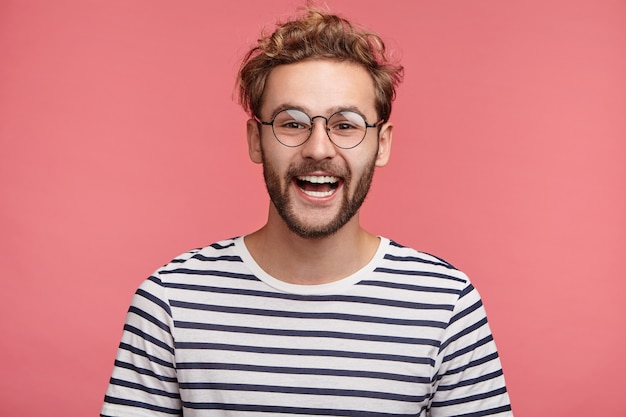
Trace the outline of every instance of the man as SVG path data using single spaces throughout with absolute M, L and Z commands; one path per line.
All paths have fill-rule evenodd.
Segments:
M 103 409 L 102 416 L 256 416 L 279 415 L 370 416 L 512 416 L 500 363 L 479 296 L 465 275 L 442 260 L 369 233 L 360 226 L 358 212 L 370 186 L 374 169 L 385 165 L 390 155 L 393 126 L 389 120 L 395 89 L 401 78 L 403 68 L 386 61 L 382 40 L 339 17 L 309 9 L 299 17 L 281 25 L 247 54 L 238 75 L 242 104 L 251 117 L 247 124 L 247 136 L 251 161 L 261 164 L 271 201 L 266 225 L 253 233 L 183 254 L 156 272 L 138 290 L 131 305 Z

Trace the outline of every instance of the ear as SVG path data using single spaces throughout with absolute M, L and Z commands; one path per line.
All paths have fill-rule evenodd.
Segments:
M 254 119 L 249 119 L 246 126 L 248 147 L 250 159 L 255 163 L 260 164 L 262 163 L 262 158 L 261 141 L 259 127 L 258 122 Z
M 393 125 L 390 121 L 381 126 L 379 134 L 379 142 L 378 151 L 375 163 L 376 167 L 383 167 L 388 163 L 390 156 L 392 141 Z

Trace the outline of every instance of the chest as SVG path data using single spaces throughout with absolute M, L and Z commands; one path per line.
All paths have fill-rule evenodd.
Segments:
M 335 415 L 337 410 L 360 411 L 369 415 L 383 413 L 419 415 L 426 407 L 431 394 L 431 385 L 441 329 L 421 319 L 418 309 L 409 316 L 388 306 L 348 305 L 344 302 L 313 303 L 269 302 L 264 306 L 231 301 L 220 305 L 208 303 L 201 309 L 178 309 L 174 311 L 175 327 L 176 366 L 183 402 L 190 410 L 215 409 L 280 413 L 305 412 L 315 415 Z

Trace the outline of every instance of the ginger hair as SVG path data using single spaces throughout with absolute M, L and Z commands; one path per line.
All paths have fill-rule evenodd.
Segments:
M 245 55 L 238 74 L 239 102 L 249 115 L 259 117 L 266 80 L 274 67 L 311 59 L 326 59 L 352 63 L 362 66 L 372 77 L 376 91 L 376 108 L 379 118 L 385 121 L 389 119 L 397 85 L 402 81 L 403 67 L 396 63 L 392 63 L 387 57 L 385 46 L 381 38 L 377 35 L 353 24 L 340 16 L 328 13 L 315 8 L 307 8 L 295 19 L 283 23 L 279 23 L 272 34 L 263 33 L 257 44 Z

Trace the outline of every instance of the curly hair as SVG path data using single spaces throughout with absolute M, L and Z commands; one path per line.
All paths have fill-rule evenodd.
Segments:
M 278 24 L 276 30 L 271 34 L 263 33 L 257 44 L 245 56 L 240 67 L 238 76 L 239 102 L 250 116 L 259 116 L 263 93 L 268 75 L 274 67 L 310 59 L 329 59 L 354 63 L 366 69 L 373 79 L 376 90 L 376 109 L 381 120 L 387 121 L 391 113 L 392 102 L 395 98 L 395 89 L 403 77 L 403 66 L 390 62 L 386 55 L 385 45 L 379 36 L 355 25 L 342 17 L 313 8 L 306 8 L 301 16 L 293 20 Z

